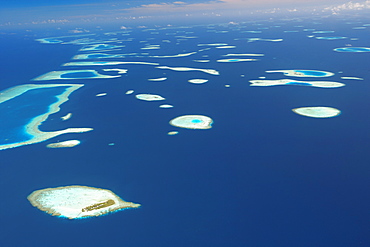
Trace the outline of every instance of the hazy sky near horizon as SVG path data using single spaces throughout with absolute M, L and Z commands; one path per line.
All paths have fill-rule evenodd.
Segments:
M 163 15 L 178 13 L 182 13 L 222 11 L 239 11 L 252 10 L 271 8 L 303 8 L 311 6 L 324 5 L 337 5 L 349 2 L 348 0 L 213 0 L 209 1 L 205 0 L 176 0 L 172 1 L 154 0 L 16 0 L 2 0 L 0 11 L 0 22 L 25 21 L 40 21 L 42 18 L 47 19 L 64 19 L 99 18 L 128 15 L 140 15 L 144 16 Z M 352 2 L 363 2 L 361 0 Z
M 34 7 L 49 6 L 76 5 L 80 5 L 107 4 L 111 4 L 113 5 L 118 4 L 138 6 L 142 5 L 155 4 L 168 4 L 176 2 L 181 2 L 185 4 L 203 3 L 216 2 L 235 2 L 236 0 L 177 0 L 172 1 L 164 0 L 15 0 L 2 0 L 0 8 L 15 8 Z M 242 2 L 247 5 L 260 5 L 269 4 L 273 5 L 298 4 L 339 4 L 349 2 L 345 0 L 256 0 L 237 0 L 237 1 Z

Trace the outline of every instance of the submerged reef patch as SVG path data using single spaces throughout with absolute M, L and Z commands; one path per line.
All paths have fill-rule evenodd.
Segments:
M 211 69 L 202 69 L 196 68 L 180 67 L 172 67 L 164 66 L 160 66 L 155 68 L 164 69 L 168 69 L 176 71 L 198 71 L 206 73 L 213 75 L 219 75 L 219 72 L 217 70 Z
M 52 80 L 65 79 L 63 80 L 74 79 L 86 79 L 107 78 L 114 78 L 121 77 L 121 75 L 112 76 L 99 74 L 97 71 L 93 70 L 67 70 L 63 71 L 52 71 L 40 76 L 33 79 L 35 81 Z
M 94 45 L 89 45 L 84 47 L 79 50 L 82 51 L 99 51 L 104 50 L 115 49 L 124 47 L 125 46 L 121 46 L 106 44 L 92 44 Z
M 127 62 L 109 61 L 89 61 L 87 62 L 71 62 L 63 64 L 63 66 L 90 66 L 101 65 L 99 66 L 107 65 L 111 65 L 128 64 L 134 64 L 151 65 L 159 65 L 159 63 L 141 62 Z

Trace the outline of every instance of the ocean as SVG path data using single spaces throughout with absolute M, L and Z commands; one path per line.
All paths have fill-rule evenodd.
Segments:
M 369 53 L 336 52 L 332 49 L 349 46 L 368 47 L 369 28 L 359 16 L 357 20 L 309 18 L 305 19 L 249 22 L 244 23 L 144 28 L 135 28 L 126 33 L 103 34 L 119 30 L 91 30 L 98 35 L 86 37 L 108 44 L 126 45 L 121 49 L 100 52 L 110 54 L 137 53 L 123 58 L 108 58 L 84 60 L 71 60 L 74 55 L 94 52 L 78 52 L 84 45 L 68 44 L 43 44 L 34 39 L 72 35 L 63 30 L 4 33 L 0 37 L 0 44 L 4 52 L 0 64 L 2 69 L 1 90 L 23 84 L 85 84 L 72 94 L 57 113 L 53 114 L 39 127 L 41 131 L 54 131 L 69 128 L 95 128 L 91 132 L 66 134 L 38 143 L 0 151 L 1 215 L 3 226 L 0 232 L 0 245 L 12 247 L 23 246 L 82 246 L 177 247 L 312 246 L 369 246 L 369 187 L 370 183 L 369 124 Z M 26 197 L 35 190 L 69 185 L 83 185 L 111 190 L 124 200 L 141 204 L 141 208 L 125 210 L 99 217 L 73 220 L 51 216 L 32 206 Z M 109 68 L 128 69 L 120 78 L 104 79 L 70 79 L 43 81 L 31 80 L 50 71 L 73 70 L 94 70 L 103 75 L 117 75 L 117 72 L 102 70 Z M 261 76 L 268 80 L 289 79 L 308 81 L 332 81 L 346 83 L 346 87 L 326 88 L 285 85 L 266 87 L 251 87 L 248 80 L 259 80 Z M 162 66 L 213 69 L 219 71 L 220 75 L 213 75 L 198 71 L 176 71 L 151 65 L 129 64 L 94 66 L 61 66 L 70 61 L 121 61 L 158 63 Z M 212 129 L 196 130 L 175 127 L 168 124 L 171 119 L 183 115 L 204 115 L 213 118 Z M 328 106 L 341 110 L 341 116 L 322 119 L 301 116 L 292 112 L 293 107 Z M 336 73 L 331 78 L 291 77 L 278 73 L 265 73 L 271 70 L 298 70 L 326 71 Z M 225 54 L 264 54 L 264 56 L 236 57 L 241 58 L 255 58 L 259 61 L 219 63 L 217 59 L 226 59 Z M 72 148 L 49 149 L 45 144 L 78 138 L 82 144 Z M 135 94 L 149 93 L 163 96 L 167 100 L 149 102 L 136 99 Z M 189 53 L 198 52 L 191 56 L 159 58 L 149 57 Z M 335 40 L 318 40 L 317 36 L 343 36 L 348 38 Z M 197 85 L 187 82 L 191 79 L 208 79 L 206 83 Z M 315 33 L 304 29 L 335 31 L 334 33 Z M 2 112 L 0 126 L 5 126 L 7 112 Z M 248 40 L 249 38 L 278 39 L 283 41 Z M 149 45 L 160 45 L 160 49 L 140 49 Z M 61 122 L 61 118 L 71 112 L 73 118 Z M 160 104 L 172 104 L 174 108 L 160 109 Z M 344 80 L 344 76 L 364 78 L 362 80 Z M 221 48 L 211 44 L 227 44 L 233 48 Z M 67 37 L 63 42 L 79 39 L 83 37 Z M 147 81 L 166 76 L 166 81 Z M 171 131 L 178 131 L 177 136 L 166 135 Z M 126 95 L 127 90 L 135 90 L 134 94 Z M 254 34 L 242 31 L 261 31 Z M 102 97 L 96 97 L 100 93 L 108 93 Z M 197 62 L 193 60 L 210 60 L 207 62 Z M 366 29 L 352 29 L 361 26 Z

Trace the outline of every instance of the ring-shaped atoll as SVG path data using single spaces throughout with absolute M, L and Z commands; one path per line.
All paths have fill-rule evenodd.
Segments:
M 300 115 L 315 118 L 329 118 L 337 116 L 341 114 L 341 111 L 335 108 L 329 107 L 317 106 L 319 107 L 304 107 L 292 109 L 292 111 Z
M 266 71 L 266 73 L 273 73 L 280 72 L 284 74 L 285 76 L 302 77 L 329 77 L 334 75 L 334 73 L 325 71 L 311 70 L 273 70 L 271 71 Z
M 137 208 L 142 205 L 124 201 L 110 190 L 77 185 L 71 186 L 51 188 L 33 191 L 27 198 L 33 206 L 53 216 L 63 217 L 71 219 L 75 219 L 93 217 L 131 208 Z
M 277 80 L 254 80 L 248 81 L 252 84 L 249 86 L 273 86 L 286 85 L 307 86 L 323 88 L 336 88 L 345 86 L 345 84 L 337 82 L 325 81 L 301 81 L 286 79 L 281 79 Z
M 170 124 L 177 127 L 191 129 L 208 129 L 212 128 L 213 120 L 209 117 L 201 115 L 183 115 L 185 116 L 180 116 L 175 118 L 170 121 Z
M 103 75 L 94 70 L 66 70 L 64 71 L 52 71 L 40 76 L 33 79 L 34 81 L 51 80 L 55 80 L 62 79 L 66 80 L 71 79 L 86 79 L 107 78 L 114 78 L 121 77 L 121 75 L 112 76 L 108 75 Z

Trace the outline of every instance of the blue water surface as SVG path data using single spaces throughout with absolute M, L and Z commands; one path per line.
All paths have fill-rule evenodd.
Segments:
M 150 42 L 154 44 L 168 38 L 172 43 L 163 44 L 163 49 L 150 51 L 150 55 L 177 54 L 196 50 L 199 43 L 225 43 L 236 46 L 232 53 L 264 53 L 264 58 L 255 63 L 216 63 L 226 52 L 221 49 L 213 49 L 187 57 L 160 60 L 161 65 L 177 67 L 212 68 L 220 71 L 220 76 L 215 76 L 196 71 L 184 72 L 157 69 L 153 66 L 144 65 L 104 66 L 129 70 L 122 78 L 94 80 L 78 80 L 84 87 L 71 94 L 69 101 L 63 104 L 59 113 L 54 114 L 41 126 L 44 131 L 74 127 L 93 127 L 94 131 L 86 133 L 62 135 L 42 143 L 1 151 L 0 176 L 2 199 L 0 203 L 2 221 L 6 223 L 0 232 L 0 245 L 7 247 L 41 246 L 138 247 L 242 247 L 246 246 L 277 247 L 295 246 L 304 247 L 357 247 L 370 245 L 369 220 L 370 155 L 368 151 L 370 114 L 369 99 L 370 83 L 350 84 L 340 89 L 325 89 L 306 87 L 250 87 L 248 81 L 263 76 L 281 80 L 282 74 L 266 74 L 265 71 L 295 68 L 319 69 L 325 71 L 341 71 L 346 75 L 369 78 L 368 57 L 340 53 L 332 50 L 345 45 L 343 39 L 326 42 L 307 38 L 306 32 L 288 33 L 297 23 L 289 20 L 279 27 L 271 28 L 272 22 L 260 22 L 263 32 L 258 35 L 238 32 L 245 30 L 255 30 L 259 27 L 253 22 L 237 30 L 235 25 L 196 26 L 190 29 L 158 29 L 157 37 L 136 28 L 131 35 L 137 42 L 125 42 L 127 52 L 139 52 L 143 44 L 138 41 L 154 38 Z M 51 216 L 31 206 L 26 197 L 34 190 L 67 185 L 83 185 L 110 189 L 125 200 L 143 204 L 139 209 L 126 210 L 102 217 L 79 220 L 68 220 Z M 3 70 L 3 88 L 29 82 L 32 78 L 56 70 L 78 53 L 79 45 L 40 44 L 19 34 L 0 37 L 5 59 L 0 60 Z M 319 30 L 335 30 L 338 34 L 349 37 L 359 37 L 359 45 L 365 46 L 366 34 L 354 30 L 340 20 L 324 20 L 321 25 L 315 20 L 303 19 L 298 25 Z M 176 128 L 167 123 L 178 115 L 199 115 L 210 116 L 215 122 L 209 130 L 192 130 Z M 294 114 L 291 109 L 304 106 L 330 106 L 342 110 L 341 116 L 328 119 L 314 119 Z M 137 93 L 150 93 L 163 95 L 174 108 L 162 109 L 158 107 L 163 102 L 144 102 L 124 93 L 131 88 Z M 46 149 L 46 143 L 79 138 L 81 145 L 68 149 Z M 284 38 L 283 42 L 251 42 L 246 45 L 245 40 L 234 40 L 247 36 L 251 38 Z M 175 35 L 167 34 L 190 30 L 196 38 L 177 42 Z M 210 83 L 199 85 L 185 83 L 192 78 L 206 78 Z M 160 83 L 147 82 L 149 78 L 163 77 L 165 72 L 168 79 Z M 205 64 L 192 62 L 207 54 L 210 62 Z M 69 112 L 74 114 L 67 122 L 59 119 Z M 167 136 L 168 131 L 179 130 L 179 135 Z M 104 32 L 119 29 L 121 25 L 108 27 Z M 94 97 L 99 92 L 107 92 L 106 97 Z M 148 62 L 159 62 L 154 58 L 144 58 Z M 211 32 L 206 30 L 229 31 L 229 33 Z M 51 37 L 58 37 L 52 32 L 47 32 Z M 17 73 L 21 65 L 24 73 Z M 85 27 L 94 30 L 96 25 Z M 335 75 L 335 80 L 340 80 L 340 75 Z

